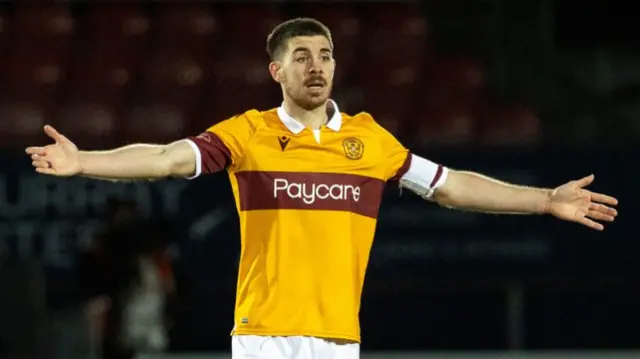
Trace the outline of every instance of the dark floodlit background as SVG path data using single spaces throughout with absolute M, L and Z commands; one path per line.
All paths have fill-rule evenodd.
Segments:
M 35 175 L 22 151 L 25 145 L 46 143 L 41 126 L 51 123 L 84 149 L 104 149 L 136 142 L 163 143 L 198 133 L 216 122 L 249 108 L 267 109 L 280 105 L 279 89 L 268 76 L 264 37 L 279 20 L 306 15 L 323 21 L 333 30 L 338 68 L 334 97 L 344 112 L 368 111 L 416 153 L 452 167 L 469 169 L 517 183 L 550 187 L 595 172 L 594 188 L 621 198 L 619 221 L 600 233 L 545 217 L 508 217 L 444 210 L 390 187 L 382 208 L 361 310 L 364 358 L 416 358 L 428 357 L 429 351 L 470 351 L 460 356 L 471 359 L 489 351 L 541 350 L 632 350 L 638 346 L 639 290 L 638 236 L 635 229 L 640 123 L 640 49 L 637 38 L 637 20 L 631 2 L 586 0 L 582 1 L 435 0 L 419 2 L 361 2 L 281 1 L 277 2 L 89 1 L 7 1 L 0 3 L 0 296 L 0 358 L 85 358 L 95 354 L 97 324 L 89 318 L 87 285 L 98 291 L 101 283 L 84 280 L 80 258 L 92 249 L 98 233 L 111 224 L 106 223 L 108 203 L 126 200 L 139 217 L 163 224 L 162 230 L 139 232 L 141 238 L 167 234 L 170 271 L 177 284 L 167 358 L 228 357 L 239 245 L 237 217 L 225 173 L 189 181 L 178 180 L 117 184 L 80 179 L 60 180 Z M 114 268 L 121 266 L 117 256 L 108 263 Z

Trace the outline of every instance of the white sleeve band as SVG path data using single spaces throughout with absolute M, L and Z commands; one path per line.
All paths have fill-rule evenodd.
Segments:
M 407 172 L 400 178 L 399 183 L 401 188 L 406 188 L 426 199 L 430 199 L 435 190 L 443 184 L 445 183 L 448 173 L 448 169 L 447 168 L 421 157 L 411 154 L 412 157 L 410 166 Z
M 185 141 L 190 145 L 193 150 L 195 154 L 195 174 L 192 176 L 186 178 L 188 179 L 193 179 L 199 176 L 202 172 L 202 156 L 199 148 L 196 144 L 196 143 L 189 139 L 185 139 L 184 141 Z

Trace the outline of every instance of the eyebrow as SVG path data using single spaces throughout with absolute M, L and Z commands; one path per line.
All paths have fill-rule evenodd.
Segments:
M 299 47 L 295 49 L 294 48 L 293 53 L 295 53 L 301 51 L 310 52 L 310 50 L 306 47 Z M 324 48 L 320 49 L 320 52 L 326 52 L 330 53 L 332 52 L 331 49 L 327 48 Z

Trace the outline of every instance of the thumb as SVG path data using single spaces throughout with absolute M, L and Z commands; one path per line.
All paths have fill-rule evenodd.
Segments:
M 584 177 L 581 179 L 577 181 L 578 188 L 579 187 L 585 187 L 592 183 L 594 181 L 595 177 L 593 174 L 589 174 L 591 175 Z
M 49 125 L 44 126 L 44 132 L 51 138 L 55 141 L 58 142 L 62 142 L 68 139 L 62 135 L 56 129 Z

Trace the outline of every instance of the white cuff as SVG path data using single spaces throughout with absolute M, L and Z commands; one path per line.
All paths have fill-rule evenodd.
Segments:
M 436 189 L 445 183 L 448 173 L 448 169 L 447 168 L 421 157 L 411 154 L 412 157 L 410 166 L 408 170 L 401 178 L 399 182 L 401 188 L 406 188 L 426 199 L 430 199 Z
M 193 179 L 199 177 L 202 172 L 202 156 L 199 148 L 195 142 L 189 139 L 185 139 L 184 141 L 185 141 L 190 145 L 194 152 L 195 156 L 195 174 L 192 176 L 186 178 L 188 179 Z

